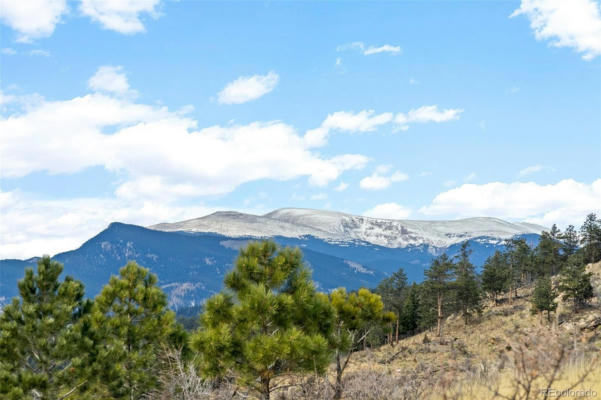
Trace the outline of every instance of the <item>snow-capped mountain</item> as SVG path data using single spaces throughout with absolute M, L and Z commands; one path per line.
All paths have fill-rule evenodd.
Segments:
M 157 230 L 168 231 L 205 232 L 216 233 L 232 237 L 269 237 L 278 236 L 294 238 L 311 236 L 333 242 L 361 241 L 390 248 L 400 248 L 424 245 L 440 248 L 445 248 L 463 241 L 476 238 L 504 239 L 526 234 L 540 234 L 546 227 L 528 223 L 514 223 L 495 218 L 483 217 L 444 221 L 392 220 L 366 217 L 331 211 L 293 208 L 283 208 L 261 216 L 236 212 L 219 212 L 199 218 L 180 222 L 158 224 L 148 228 Z

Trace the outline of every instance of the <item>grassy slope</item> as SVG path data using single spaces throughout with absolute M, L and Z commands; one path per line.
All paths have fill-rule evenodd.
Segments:
M 494 398 L 494 391 L 498 390 L 500 394 L 513 397 L 517 385 L 530 382 L 531 387 L 530 398 L 543 398 L 539 389 L 547 387 L 547 381 L 552 375 L 554 362 L 561 366 L 555 373 L 555 381 L 550 388 L 562 390 L 570 387 L 578 381 L 584 371 L 591 370 L 589 375 L 572 389 L 593 389 L 601 397 L 601 363 L 593 364 L 593 358 L 601 353 L 601 326 L 594 329 L 579 329 L 588 322 L 601 314 L 601 263 L 587 266 L 594 274 L 595 297 L 591 303 L 591 307 L 574 314 L 568 304 L 560 304 L 557 315 L 549 322 L 531 314 L 528 299 L 532 289 L 522 289 L 512 305 L 506 300 L 499 306 L 488 305 L 479 319 L 466 327 L 460 317 L 452 316 L 447 319 L 442 340 L 435 338 L 433 332 L 422 333 L 402 340 L 394 346 L 387 345 L 375 350 L 370 350 L 354 354 L 348 372 L 350 376 L 358 379 L 367 372 L 389 376 L 391 380 L 401 382 L 410 379 L 416 383 L 414 395 L 424 398 L 436 398 L 479 399 Z M 525 389 L 521 387 L 515 398 L 526 398 Z M 397 398 L 412 397 L 400 392 Z

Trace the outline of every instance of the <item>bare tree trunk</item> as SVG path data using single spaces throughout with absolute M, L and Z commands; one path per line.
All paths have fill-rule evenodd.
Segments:
M 340 358 L 340 354 L 336 351 L 336 382 L 334 388 L 335 391 L 333 399 L 338 400 L 342 398 L 342 374 L 343 372 Z
M 395 343 L 398 343 L 399 339 L 399 317 L 397 317 L 396 326 L 396 334 Z
M 270 378 L 266 377 L 262 377 L 261 380 L 261 392 L 262 400 L 270 400 Z
M 442 313 L 442 293 L 439 292 L 437 296 L 437 307 L 438 311 L 437 322 L 437 336 L 440 337 L 442 333 L 443 314 Z

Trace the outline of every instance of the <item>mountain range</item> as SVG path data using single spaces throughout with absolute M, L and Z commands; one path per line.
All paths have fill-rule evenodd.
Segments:
M 513 223 L 494 218 L 471 218 L 449 221 L 392 220 L 365 217 L 331 211 L 288 208 L 274 211 L 264 215 L 254 215 L 230 211 L 217 213 L 194 219 L 145 227 L 115 222 L 75 250 L 57 254 L 53 258 L 65 265 L 65 273 L 83 281 L 89 296 L 97 294 L 108 279 L 130 260 L 134 260 L 158 275 L 159 283 L 168 295 L 170 306 L 174 308 L 198 304 L 221 289 L 224 275 L 231 268 L 240 248 L 252 240 L 270 238 L 283 246 L 295 246 L 302 249 L 306 264 L 313 270 L 313 278 L 321 291 L 343 286 L 353 290 L 362 286 L 374 287 L 384 278 L 402 267 L 411 281 L 421 281 L 425 270 L 436 255 L 446 252 L 451 255 L 456 254 L 462 242 L 469 241 L 472 251 L 471 260 L 478 266 L 497 249 L 502 249 L 504 239 L 518 236 L 526 238 L 533 246 L 545 227 L 527 223 Z M 18 294 L 16 282 L 21 278 L 25 267 L 35 265 L 37 257 L 26 260 L 0 260 L 0 304 L 5 303 Z

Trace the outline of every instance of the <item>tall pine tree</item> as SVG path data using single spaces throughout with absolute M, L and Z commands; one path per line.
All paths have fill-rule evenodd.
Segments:
M 466 240 L 462 245 L 454 267 L 454 277 L 455 275 L 454 287 L 456 291 L 456 298 L 459 304 L 460 309 L 463 314 L 465 323 L 467 324 L 471 315 L 475 312 L 479 313 L 481 310 L 481 294 L 477 275 L 475 271 L 475 266 L 470 262 L 469 258 L 471 251 L 469 248 L 469 244 Z
M 441 337 L 444 315 L 443 306 L 445 295 L 450 290 L 450 282 L 452 278 L 453 263 L 446 254 L 442 254 L 442 255 L 433 260 L 430 268 L 425 271 L 426 279 L 424 283 L 425 290 L 432 296 L 436 299 L 437 329 L 437 336 Z
M 557 296 L 557 292 L 553 289 L 551 279 L 548 277 L 542 277 L 537 280 L 531 301 L 532 305 L 531 309 L 532 313 L 540 313 L 542 323 L 542 317 L 544 312 L 547 311 L 547 319 L 550 320 L 550 313 L 556 310 L 557 306 L 555 299 Z
M 581 236 L 581 242 L 585 256 L 584 262 L 588 263 L 593 263 L 601 260 L 601 222 L 594 213 L 590 213 L 586 218 L 580 230 Z
M 84 398 L 78 390 L 87 383 L 88 362 L 87 355 L 80 351 L 84 340 L 76 326 L 82 317 L 89 311 L 90 302 L 84 300 L 84 285 L 68 276 L 60 283 L 59 277 L 63 269 L 61 264 L 46 256 L 38 261 L 37 274 L 30 268 L 26 269 L 24 278 L 18 282 L 20 299 L 16 298 L 0 312 L 0 397 L 7 399 L 49 399 Z
M 192 337 L 192 348 L 199 353 L 201 373 L 206 377 L 224 377 L 233 371 L 239 383 L 253 389 L 264 399 L 269 399 L 273 391 L 278 389 L 278 383 L 274 384 L 273 380 L 283 374 L 304 371 L 324 372 L 330 361 L 332 352 L 328 342 L 334 325 L 334 310 L 326 295 L 317 293 L 311 280 L 309 272 L 303 264 L 300 249 L 279 249 L 275 243 L 269 242 L 251 243 L 241 250 L 234 269 L 225 277 L 226 290 L 208 299 L 200 319 L 201 325 Z
M 376 288 L 376 292 L 381 295 L 385 307 L 395 313 L 396 317 L 396 328 L 395 341 L 398 342 L 399 336 L 399 322 L 405 300 L 407 289 L 407 276 L 402 268 L 392 274 L 389 278 L 385 278 Z
M 157 378 L 160 364 L 158 360 L 160 353 L 168 343 L 174 331 L 175 314 L 167 309 L 167 297 L 157 285 L 157 277 L 147 269 L 139 266 L 134 262 L 130 262 L 120 270 L 119 276 L 112 276 L 95 300 L 91 320 L 91 329 L 95 332 L 98 351 L 97 358 L 97 372 L 100 384 L 104 385 L 113 399 L 142 399 L 144 395 L 158 386 Z
M 495 305 L 497 304 L 498 296 L 508 290 L 511 279 L 511 273 L 509 266 L 507 254 L 497 251 L 486 260 L 483 267 L 482 278 L 481 276 L 483 290 L 490 295 Z
M 576 311 L 587 303 L 593 296 L 593 288 L 591 282 L 592 273 L 586 271 L 586 265 L 582 254 L 578 253 L 570 257 L 567 264 L 562 271 L 560 276 L 559 289 L 562 295 L 562 300 L 568 300 L 573 301 L 574 311 Z

